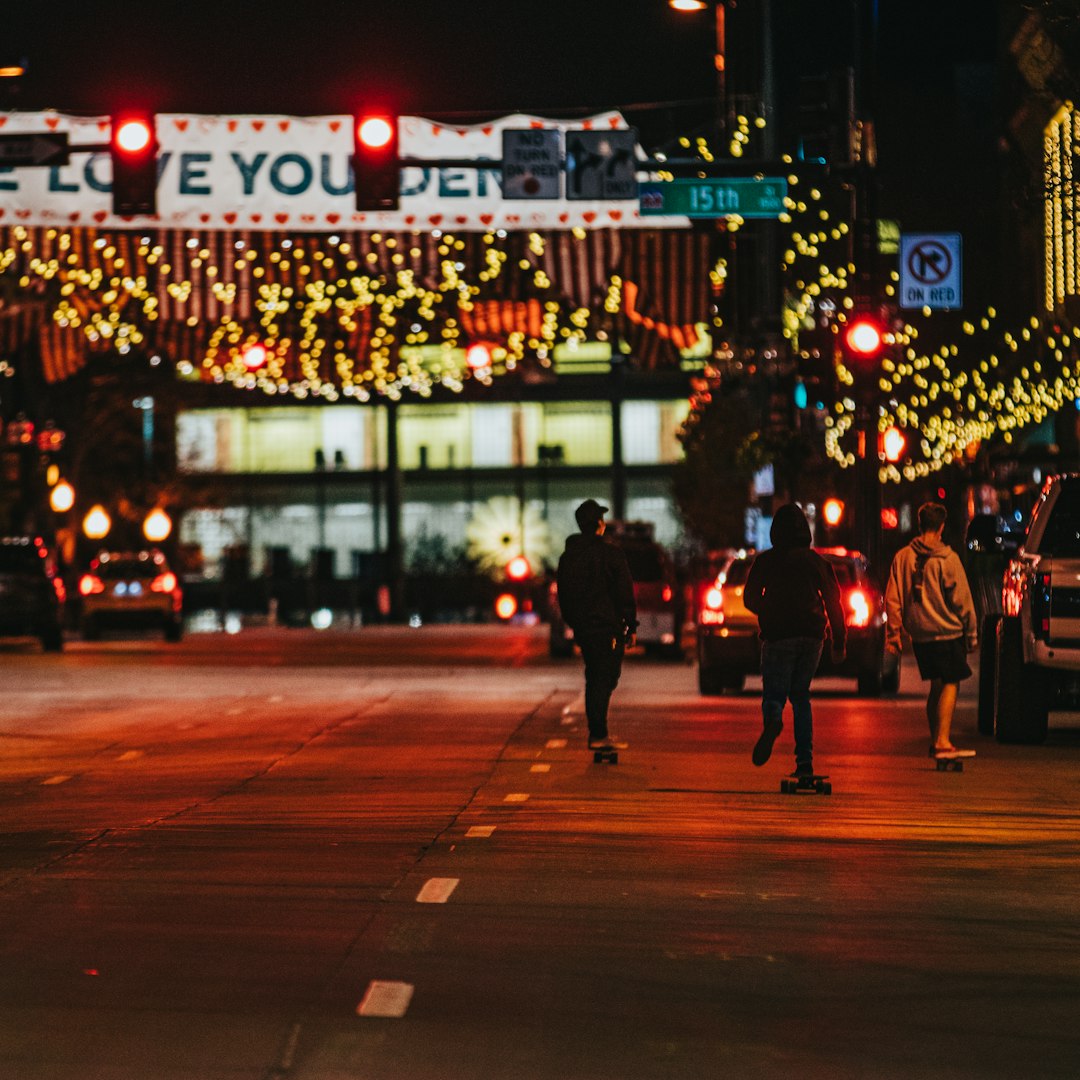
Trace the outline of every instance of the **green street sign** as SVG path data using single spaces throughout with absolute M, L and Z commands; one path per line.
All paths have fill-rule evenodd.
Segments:
M 780 177 L 760 178 L 711 178 L 701 179 L 679 178 L 669 181 L 643 182 L 639 184 L 640 215 L 645 216 L 679 216 L 714 219 L 736 215 L 743 218 L 776 218 L 786 211 L 784 201 L 787 195 L 787 179 Z

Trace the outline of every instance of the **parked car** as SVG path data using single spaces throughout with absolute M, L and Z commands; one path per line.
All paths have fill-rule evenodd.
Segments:
M 758 618 L 743 604 L 743 590 L 755 553 L 748 551 L 733 552 L 716 579 L 698 592 L 697 651 L 700 693 L 707 695 L 741 691 L 747 674 L 760 672 L 760 646 Z M 828 647 L 824 649 L 817 674 L 856 678 L 858 694 L 866 696 L 897 692 L 899 685 L 899 658 L 885 652 L 885 614 L 883 594 L 870 576 L 865 558 L 858 552 L 838 547 L 815 549 L 831 563 L 840 585 L 847 629 L 847 656 L 840 665 L 833 664 Z
M 673 562 L 664 548 L 655 540 L 653 524 L 646 522 L 626 522 L 614 521 L 608 524 L 605 537 L 620 546 L 626 555 L 633 582 L 638 621 L 637 642 L 648 653 L 682 657 L 682 630 L 685 614 L 685 606 Z M 573 654 L 573 632 L 563 621 L 559 610 L 556 585 L 553 581 L 549 586 L 550 656 L 564 658 Z
M 1002 583 L 1002 614 L 987 614 L 981 627 L 978 723 L 980 732 L 994 734 L 1000 742 L 1041 743 L 1048 734 L 1048 712 L 1053 708 L 1080 708 L 1080 474 L 1064 474 L 1048 478 L 1032 511 L 1024 541 L 1006 567 Z
M 41 538 L 32 536 L 9 536 L 0 538 L 0 636 L 14 637 L 31 636 L 39 638 L 45 651 L 58 652 L 63 649 L 63 629 L 66 591 L 53 554 Z
M 79 591 L 82 602 L 82 635 L 87 641 L 99 638 L 102 628 L 160 628 L 168 641 L 180 641 L 182 634 L 182 590 L 177 577 L 170 569 L 164 554 L 155 548 L 136 551 L 102 551 L 92 562 L 88 571 L 79 580 Z

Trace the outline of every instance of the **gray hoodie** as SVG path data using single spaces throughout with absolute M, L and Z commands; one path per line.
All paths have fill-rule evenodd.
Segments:
M 959 557 L 952 548 L 935 537 L 919 536 L 898 552 L 893 561 L 886 591 L 887 639 L 890 646 L 900 647 L 902 626 L 916 643 L 964 637 L 968 651 L 973 651 L 977 644 L 977 620 L 969 585 Z

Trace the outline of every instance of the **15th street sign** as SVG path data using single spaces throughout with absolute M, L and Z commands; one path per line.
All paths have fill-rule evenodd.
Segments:
M 787 193 L 787 179 L 782 177 L 758 178 L 710 178 L 701 179 L 679 178 L 669 181 L 643 182 L 639 186 L 641 216 L 675 215 L 696 218 L 718 218 L 736 215 L 743 218 L 777 218 L 784 212 Z
M 0 135 L 0 166 L 11 167 L 23 167 L 54 166 L 67 164 L 69 160 L 68 132 L 44 132 L 42 133 L 17 133 Z

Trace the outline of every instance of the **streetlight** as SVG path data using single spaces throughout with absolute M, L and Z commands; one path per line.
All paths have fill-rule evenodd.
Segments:
M 143 524 L 143 534 L 150 543 L 161 543 L 169 536 L 172 530 L 172 521 L 169 515 L 161 508 L 155 508 L 146 517 Z
M 110 516 L 101 504 L 95 504 L 88 512 L 83 520 L 83 530 L 88 539 L 95 540 L 102 540 L 107 536 L 111 528 L 112 522 Z
M 727 0 L 668 0 L 669 5 L 673 10 L 683 13 L 696 13 L 706 10 L 711 2 L 715 7 L 715 42 L 714 63 L 716 74 L 716 125 L 719 134 L 726 129 L 727 107 L 726 70 L 726 12 Z
M 51 489 L 49 500 L 51 509 L 57 513 L 65 513 L 73 507 L 75 500 L 75 491 L 71 484 L 61 479 Z

